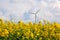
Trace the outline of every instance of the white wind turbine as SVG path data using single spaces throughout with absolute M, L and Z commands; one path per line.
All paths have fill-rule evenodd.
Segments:
M 35 24 L 37 21 L 37 15 L 40 10 L 41 9 L 38 10 L 34 13 L 33 14 L 32 12 L 30 13 L 35 15 Z

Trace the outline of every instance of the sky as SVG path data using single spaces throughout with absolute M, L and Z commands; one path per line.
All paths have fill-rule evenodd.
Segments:
M 36 13 L 36 11 L 40 9 L 40 10 L 37 15 L 37 21 L 44 20 L 45 19 L 52 22 L 57 21 L 55 22 L 60 22 L 60 0 L 0 0 L 0 18 L 2 18 L 4 20 L 10 20 L 16 22 L 20 21 L 18 20 L 26 22 L 32 21 L 33 23 L 34 21 L 35 16 L 32 14 L 30 13 Z

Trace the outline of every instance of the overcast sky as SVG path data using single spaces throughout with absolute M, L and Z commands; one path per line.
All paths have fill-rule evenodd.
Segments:
M 4 19 L 5 20 L 12 20 L 16 22 L 16 21 L 23 20 L 21 21 L 27 22 L 32 21 L 33 23 L 34 19 L 34 15 L 32 14 L 31 13 L 31 12 L 34 13 L 38 10 L 40 9 L 40 10 L 37 15 L 37 19 L 38 21 L 41 20 L 45 19 L 51 21 L 51 22 L 55 21 L 60 22 L 60 0 L 0 0 L 0 18 Z

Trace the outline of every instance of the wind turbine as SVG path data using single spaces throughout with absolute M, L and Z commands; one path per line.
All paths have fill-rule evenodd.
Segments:
M 30 13 L 35 15 L 35 24 L 37 20 L 37 15 L 40 10 L 41 9 L 38 10 L 34 13 L 33 14 L 32 12 Z

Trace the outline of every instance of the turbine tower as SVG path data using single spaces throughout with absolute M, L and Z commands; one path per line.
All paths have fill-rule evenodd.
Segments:
M 34 13 L 33 14 L 32 12 L 30 13 L 35 15 L 35 24 L 37 21 L 37 15 L 40 10 L 41 9 L 38 10 Z

